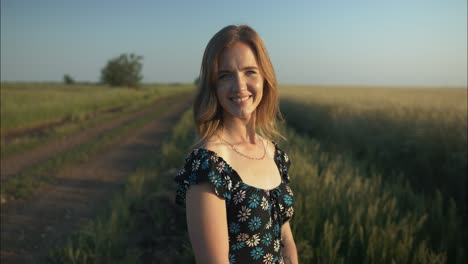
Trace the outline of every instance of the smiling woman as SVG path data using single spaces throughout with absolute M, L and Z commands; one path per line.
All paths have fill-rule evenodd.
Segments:
M 280 136 L 276 126 L 276 118 L 281 116 L 278 106 L 278 93 L 274 71 L 264 44 L 258 34 L 250 26 L 227 26 L 214 35 L 208 44 L 203 57 L 200 78 L 200 82 L 194 104 L 194 117 L 199 138 L 195 148 L 185 160 L 185 165 L 175 178 L 177 183 L 176 200 L 179 204 L 186 206 L 188 231 L 197 262 L 204 263 L 297 263 L 297 251 L 289 223 L 294 213 L 294 196 L 289 184 L 290 180 L 288 172 L 291 163 L 286 153 L 271 139 Z
M 263 92 L 263 78 L 258 69 L 255 56 L 250 48 L 245 44 L 238 42 L 231 48 L 227 49 L 221 54 L 218 77 L 217 97 L 221 106 L 229 117 L 247 118 L 255 111 L 261 100 Z

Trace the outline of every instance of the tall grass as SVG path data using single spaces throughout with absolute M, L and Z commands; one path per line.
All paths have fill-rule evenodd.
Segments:
M 369 172 L 365 163 L 355 161 L 351 155 L 326 153 L 318 141 L 297 134 L 292 129 L 287 129 L 285 134 L 288 139 L 288 152 L 292 161 L 290 173 L 296 201 L 295 212 L 292 222 L 292 227 L 300 257 L 302 263 L 465 263 L 467 250 L 466 245 L 466 229 L 453 201 L 448 208 L 443 206 L 440 191 L 429 197 L 417 194 L 409 186 L 397 182 L 389 183 L 382 180 L 382 176 L 376 172 Z
M 420 192 L 432 195 L 436 190 L 440 190 L 445 198 L 454 197 L 460 210 L 467 212 L 466 198 L 467 194 L 467 89 L 407 89 L 315 87 L 283 87 L 282 92 L 283 98 L 281 106 L 289 125 L 320 141 L 322 146 L 335 153 L 348 152 L 353 154 L 354 158 L 369 163 L 369 170 L 378 169 L 385 181 L 400 178 L 408 180 L 412 188 Z M 446 205 L 450 199 L 445 199 Z

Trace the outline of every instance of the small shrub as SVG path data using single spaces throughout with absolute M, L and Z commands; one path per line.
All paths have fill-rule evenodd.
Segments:
M 139 84 L 143 77 L 141 74 L 142 68 L 143 66 L 141 61 L 144 57 L 133 54 L 122 54 L 118 57 L 109 60 L 105 67 L 101 70 L 101 81 L 106 84 L 113 86 L 125 86 L 129 87 L 138 88 Z
M 70 75 L 66 74 L 63 77 L 64 83 L 68 85 L 75 84 L 75 81 Z

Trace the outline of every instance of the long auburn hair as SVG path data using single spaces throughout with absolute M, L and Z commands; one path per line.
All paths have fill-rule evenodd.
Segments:
M 223 112 L 216 95 L 219 57 L 224 50 L 233 46 L 237 43 L 241 42 L 249 46 L 255 55 L 259 70 L 264 79 L 263 90 L 263 96 L 260 103 L 257 107 L 255 113 L 255 126 L 259 134 L 271 140 L 277 137 L 285 138 L 279 132 L 276 123 L 277 119 L 282 121 L 283 119 L 279 109 L 279 100 L 276 76 L 266 48 L 263 41 L 255 30 L 246 25 L 235 26 L 231 25 L 225 27 L 215 34 L 208 43 L 203 56 L 197 90 L 195 97 L 193 108 L 194 119 L 198 136 L 198 140 L 195 146 L 200 146 L 218 130 L 223 124 Z

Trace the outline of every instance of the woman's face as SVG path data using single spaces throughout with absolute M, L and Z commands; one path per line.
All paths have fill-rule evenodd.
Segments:
M 234 118 L 249 119 L 261 101 L 263 93 L 263 86 L 264 80 L 259 70 L 254 53 L 249 46 L 241 42 L 237 42 L 232 48 L 227 48 L 221 53 L 218 65 L 217 87 L 216 91 L 218 100 L 223 109 L 225 118 Z

